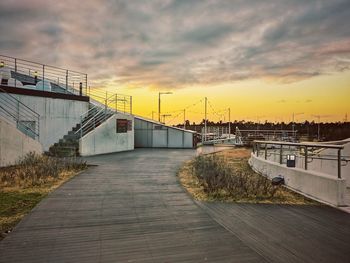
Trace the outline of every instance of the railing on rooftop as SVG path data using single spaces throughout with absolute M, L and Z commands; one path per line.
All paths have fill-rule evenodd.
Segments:
M 93 89 L 89 88 L 87 94 L 90 98 L 91 99 L 93 104 L 99 104 L 100 107 L 106 107 L 106 106 L 112 110 L 119 112 L 132 114 L 132 96 L 117 93 L 113 93 L 99 89 Z
M 76 71 L 61 68 L 31 61 L 3 55 L 0 54 L 0 66 L 8 68 L 11 70 L 11 77 L 23 83 L 23 85 L 35 85 L 41 81 L 42 85 L 42 90 L 45 90 L 45 83 L 50 82 L 52 86 L 53 92 L 70 93 L 77 95 L 85 95 L 87 92 L 87 74 Z M 17 82 L 15 82 L 15 87 L 17 86 Z
M 0 116 L 6 119 L 10 122 L 14 124 L 20 131 L 34 139 L 39 139 L 39 127 L 40 115 L 30 108 L 21 102 L 15 97 L 8 93 L 4 90 L 0 88 Z
M 350 160 L 341 154 L 342 149 L 344 149 L 344 146 L 340 145 L 321 143 L 298 143 L 278 141 L 271 141 L 255 140 L 253 143 L 253 153 L 258 157 L 262 157 L 266 160 L 268 160 L 268 157 L 277 155 L 279 164 L 283 164 L 286 159 L 288 155 L 293 155 L 297 158 L 304 160 L 303 168 L 308 171 L 308 164 L 315 159 L 334 161 L 338 162 L 337 163 L 337 174 L 338 178 L 341 178 L 341 170 L 342 162 L 348 163 Z M 336 155 L 322 155 L 321 152 L 325 149 L 332 149 L 337 151 Z

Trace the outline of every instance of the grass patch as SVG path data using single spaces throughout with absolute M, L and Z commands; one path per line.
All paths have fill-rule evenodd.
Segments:
M 13 166 L 0 168 L 0 239 L 6 236 L 21 219 L 28 213 L 50 192 L 75 175 L 80 171 L 87 167 L 86 163 L 74 158 L 56 158 L 30 153 L 20 160 Z
M 265 177 L 258 174 L 252 170 L 248 163 L 248 159 L 250 155 L 250 149 L 239 148 L 237 149 L 232 149 L 213 154 L 198 156 L 193 160 L 186 163 L 180 170 L 178 175 L 182 184 L 195 199 L 203 201 L 221 201 L 247 203 L 264 203 L 287 204 L 318 204 L 318 203 L 288 189 L 283 186 L 273 186 L 270 180 Z

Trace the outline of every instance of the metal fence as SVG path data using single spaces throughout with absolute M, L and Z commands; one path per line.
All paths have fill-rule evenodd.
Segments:
M 0 116 L 6 119 L 10 122 L 15 124 L 18 129 L 25 134 L 35 139 L 39 139 L 39 127 L 40 115 L 30 108 L 21 102 L 16 98 L 4 90 L 0 88 Z
M 52 66 L 30 61 L 7 56 L 0 54 L 0 66 L 11 70 L 11 77 L 19 81 L 24 85 L 29 85 L 35 86 L 39 90 L 45 90 L 45 86 L 47 82 L 51 83 L 52 91 L 62 93 L 71 93 L 77 95 L 86 95 L 87 91 L 87 74 L 75 71 Z M 15 88 L 18 84 L 15 81 Z
M 275 141 L 267 141 L 255 140 L 253 143 L 253 152 L 257 157 L 261 157 L 267 160 L 274 161 L 279 163 L 284 164 L 289 156 L 293 155 L 297 159 L 302 160 L 302 169 L 308 170 L 308 166 L 313 160 L 317 160 L 332 161 L 337 162 L 337 174 L 338 178 L 341 178 L 341 172 L 342 162 L 345 166 L 350 160 L 344 156 L 343 157 L 341 152 L 344 147 L 345 146 L 332 144 L 308 143 L 298 143 Z M 327 149 L 330 149 L 336 151 L 336 154 L 323 154 L 322 152 Z

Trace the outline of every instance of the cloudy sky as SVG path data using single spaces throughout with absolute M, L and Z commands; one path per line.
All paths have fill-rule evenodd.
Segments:
M 0 54 L 18 57 L 86 72 L 93 87 L 102 87 L 134 95 L 138 114 L 149 115 L 157 106 L 157 91 L 162 90 L 172 90 L 174 94 L 166 97 L 166 110 L 173 111 L 183 108 L 204 96 L 208 97 L 215 109 L 231 107 L 237 118 L 287 119 L 294 112 L 304 112 L 304 118 L 309 118 L 313 114 L 320 114 L 332 119 L 343 119 L 346 112 L 350 113 L 350 0 L 230 0 L 201 0 L 197 1 L 185 0 L 123 1 L 109 0 L 101 1 L 0 0 Z M 193 115 L 193 119 L 200 118 Z

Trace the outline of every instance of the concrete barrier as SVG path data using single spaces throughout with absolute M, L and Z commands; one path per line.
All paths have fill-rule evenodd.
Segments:
M 270 178 L 270 179 L 279 175 L 283 176 L 285 180 L 285 184 L 290 188 L 308 197 L 326 203 L 337 206 L 345 206 L 345 201 L 346 179 L 339 179 L 335 176 L 329 175 L 323 173 L 296 168 L 289 168 L 284 165 L 257 157 L 252 152 L 249 163 L 254 170 L 261 174 Z
M 15 164 L 18 159 L 22 157 L 26 154 L 30 152 L 35 152 L 39 154 L 43 153 L 42 145 L 37 141 L 26 135 L 20 131 L 11 123 L 8 123 L 5 119 L 0 118 L 0 166 L 6 166 Z
M 134 149 L 134 119 L 132 115 L 118 113 L 115 114 L 102 124 L 79 140 L 79 151 L 82 156 L 87 156 L 101 154 L 132 150 Z M 117 119 L 123 119 L 132 122 L 131 129 L 124 133 L 117 133 Z

